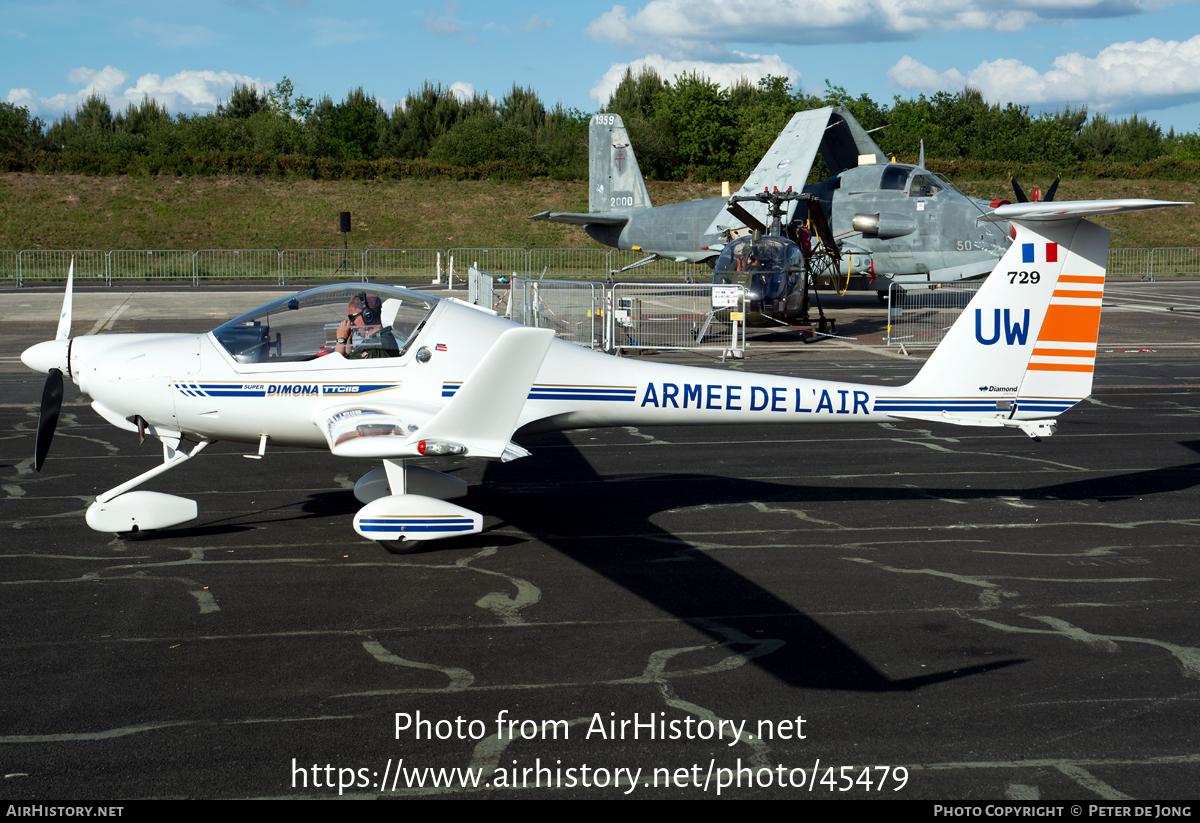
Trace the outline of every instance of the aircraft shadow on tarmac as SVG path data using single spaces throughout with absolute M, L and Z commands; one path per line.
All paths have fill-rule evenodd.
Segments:
M 748 662 L 793 687 L 874 692 L 909 691 L 1022 663 L 1025 659 L 1009 659 L 911 678 L 891 679 L 800 609 L 718 561 L 709 552 L 687 552 L 687 562 L 651 563 L 679 558 L 680 540 L 653 522 L 654 516 L 671 509 L 767 502 L 773 503 L 927 501 L 931 496 L 984 501 L 1013 493 L 1012 488 L 862 488 L 781 484 L 706 475 L 672 475 L 655 484 L 653 495 L 642 482 L 636 490 L 614 478 L 602 478 L 563 434 L 539 435 L 532 459 L 502 466 L 488 463 L 482 483 L 470 492 L 480 511 L 499 513 L 505 524 L 523 530 L 578 563 L 719 642 L 730 646 L 729 628 L 751 637 L 763 626 L 770 627 L 757 638 L 785 641 L 779 650 L 751 658 Z M 1027 488 L 1020 493 L 1023 498 L 1112 501 L 1189 489 L 1200 483 L 1200 462 L 1191 464 Z M 302 515 L 280 513 L 276 519 L 289 521 L 352 516 L 360 506 L 349 490 L 314 493 L 301 505 Z M 420 552 L 519 543 L 520 538 L 485 533 L 474 537 L 427 544 Z M 162 539 L 240 532 L 252 527 L 214 522 L 157 533 Z M 554 447 L 553 465 L 537 458 L 538 448 Z M 615 531 L 641 539 L 614 540 L 606 537 Z M 1200 440 L 1180 444 L 1200 454 Z
M 983 673 L 1026 661 L 1010 659 L 911 678 L 891 679 L 826 628 L 794 606 L 704 552 L 690 552 L 686 563 L 651 563 L 679 557 L 679 540 L 650 520 L 654 515 L 673 508 L 779 499 L 805 490 L 774 484 L 715 477 L 675 477 L 651 495 L 631 491 L 618 482 L 604 481 L 562 434 L 539 436 L 541 445 L 567 446 L 554 450 L 554 481 L 547 481 L 535 464 L 527 467 L 519 478 L 507 467 L 488 466 L 482 486 L 472 491 L 482 510 L 500 511 L 507 523 L 533 535 L 571 559 L 721 643 L 729 644 L 728 628 L 753 638 L 757 628 L 766 627 L 757 637 L 785 642 L 777 651 L 752 658 L 749 662 L 792 687 L 873 692 L 907 691 Z M 537 494 L 512 494 L 508 487 L 526 481 L 542 487 Z M 643 540 L 606 540 L 617 520 L 622 534 L 638 533 Z M 580 534 L 599 534 L 596 540 L 578 539 Z
M 749 662 L 793 687 L 873 692 L 910 691 L 925 686 L 979 674 L 1027 661 L 1018 658 L 904 679 L 890 679 L 827 629 L 792 605 L 703 552 L 689 552 L 687 563 L 648 564 L 657 538 L 662 540 L 664 560 L 678 553 L 678 540 L 651 521 L 654 516 L 669 509 L 756 502 L 871 501 L 927 501 L 930 495 L 983 500 L 1013 494 L 1012 488 L 945 489 L 820 487 L 783 485 L 732 478 L 678 475 L 656 486 L 654 494 L 631 490 L 618 481 L 602 479 L 564 435 L 541 435 L 541 447 L 556 446 L 553 473 L 564 488 L 558 489 L 540 473 L 536 458 L 520 471 L 490 463 L 481 488 L 473 489 L 482 511 L 502 511 L 504 519 L 637 596 L 723 643 L 729 638 L 720 629 L 740 626 L 747 635 L 764 622 L 761 615 L 775 615 L 768 634 L 786 644 L 776 652 L 755 658 Z M 1190 489 L 1200 483 L 1200 463 L 1048 485 L 1024 490 L 1022 497 L 1109 501 Z M 617 517 L 622 534 L 639 534 L 645 539 L 636 541 L 561 539 L 554 535 L 609 534 Z M 537 495 L 514 495 L 506 490 L 525 480 L 546 487 Z M 1200 454 L 1200 440 L 1180 444 Z

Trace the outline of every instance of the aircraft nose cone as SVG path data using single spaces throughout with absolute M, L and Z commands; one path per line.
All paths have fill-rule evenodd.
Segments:
M 57 368 L 65 374 L 68 370 L 67 356 L 70 341 L 66 339 L 41 342 L 25 350 L 21 356 L 22 363 L 36 372 L 47 373 L 53 368 Z

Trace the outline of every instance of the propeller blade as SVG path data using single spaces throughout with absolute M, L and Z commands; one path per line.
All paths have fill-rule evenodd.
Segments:
M 73 279 L 74 257 L 73 254 L 70 264 L 63 305 L 57 330 L 55 339 L 64 340 L 69 338 L 72 319 L 73 293 Z
M 59 369 L 53 368 L 49 370 L 42 397 L 39 421 L 36 435 L 34 469 L 39 472 L 48 453 L 59 418 L 63 397 L 63 374 Z
M 1043 202 L 1051 202 L 1053 199 L 1060 181 L 1061 176 L 1056 176 L 1045 197 Z
M 1027 197 L 1015 177 L 1011 177 L 1010 180 L 1018 203 L 1025 203 L 1029 202 Z

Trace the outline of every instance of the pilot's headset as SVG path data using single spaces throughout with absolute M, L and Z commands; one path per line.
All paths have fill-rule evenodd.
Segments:
M 380 320 L 380 311 L 381 303 L 378 297 L 374 295 L 369 296 L 364 292 L 360 292 L 354 296 L 359 302 L 362 307 L 361 311 L 361 315 L 366 326 L 378 325 Z

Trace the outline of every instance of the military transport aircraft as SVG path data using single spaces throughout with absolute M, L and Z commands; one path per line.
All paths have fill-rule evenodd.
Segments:
M 220 440 L 267 445 L 324 448 L 336 456 L 382 459 L 383 465 L 360 478 L 353 492 L 365 504 L 352 521 L 358 534 L 402 553 L 421 541 L 480 533 L 484 516 L 449 502 L 467 494 L 467 482 L 412 462 L 445 454 L 506 461 L 530 454 L 512 439 L 528 433 L 601 426 L 712 425 L 918 420 L 970 426 L 1012 427 L 1036 439 L 1054 433 L 1057 417 L 1091 393 L 1109 234 L 1083 217 L 1184 204 L 1146 200 L 1104 201 L 1012 204 L 999 207 L 984 218 L 1018 225 L 1015 243 L 914 380 L 901 387 L 823 381 L 635 361 L 601 354 L 556 339 L 551 330 L 526 328 L 471 305 L 391 286 L 360 283 L 330 285 L 304 291 L 257 308 L 205 334 L 70 335 L 72 286 L 69 279 L 56 339 L 31 346 L 21 355 L 25 365 L 48 374 L 35 450 L 35 467 L 40 470 L 58 418 L 65 372 L 93 401 L 92 408 L 116 428 L 160 439 L 165 455 L 162 464 L 97 496 L 85 515 L 89 527 L 106 533 L 166 528 L 197 517 L 194 500 L 135 488 Z
M 917 166 L 891 162 L 845 107 L 829 107 L 796 113 L 735 196 L 790 189 L 816 194 L 833 235 L 823 239 L 822 252 L 836 256 L 836 267 L 851 289 L 872 289 L 883 295 L 891 282 L 911 286 L 978 278 L 990 273 L 1010 244 L 1009 226 L 977 221 L 991 210 L 989 202 L 965 197 L 944 179 L 925 169 L 923 148 Z M 714 263 L 732 233 L 747 227 L 763 230 L 767 222 L 765 207 L 746 207 L 752 218 L 731 216 L 724 197 L 653 207 L 626 129 L 619 114 L 594 114 L 590 126 L 590 192 L 588 213 L 541 212 L 530 219 L 580 225 L 591 238 L 609 246 L 681 261 Z M 796 239 L 796 229 L 810 219 L 807 202 L 792 205 L 784 217 L 785 235 Z M 805 186 L 818 150 L 834 177 Z

